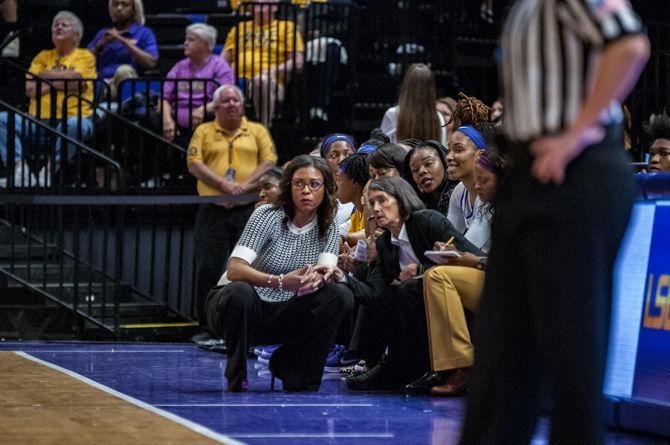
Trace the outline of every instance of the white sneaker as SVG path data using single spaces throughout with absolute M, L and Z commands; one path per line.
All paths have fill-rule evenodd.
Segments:
M 50 187 L 51 183 L 51 179 L 50 175 L 49 166 L 45 165 L 38 173 L 34 175 L 35 177 L 35 182 L 38 187 Z
M 143 188 L 156 188 L 157 184 L 157 181 L 153 178 L 150 179 L 140 184 L 140 187 Z
M 2 51 L 2 57 L 15 58 L 19 57 L 20 51 L 20 38 L 17 38 L 10 42 Z
M 31 184 L 31 179 L 30 170 L 28 166 L 25 162 L 18 160 L 15 164 L 14 179 L 14 183 L 15 187 L 29 187 Z

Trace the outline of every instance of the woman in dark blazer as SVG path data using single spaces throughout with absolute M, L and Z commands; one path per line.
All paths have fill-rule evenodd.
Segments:
M 353 389 L 369 390 L 382 389 L 400 389 L 425 373 L 430 368 L 426 328 L 425 310 L 421 278 L 423 271 L 436 265 L 423 252 L 432 250 L 436 241 L 448 241 L 453 237 L 453 243 L 458 250 L 480 254 L 479 250 L 456 231 L 446 217 L 437 211 L 425 209 L 423 204 L 410 185 L 400 177 L 382 177 L 369 183 L 368 199 L 377 225 L 385 231 L 376 241 L 377 261 L 372 267 L 365 281 L 345 276 L 341 270 L 335 269 L 335 280 L 346 281 L 359 302 L 370 306 L 370 312 L 383 342 L 388 346 L 388 352 L 379 364 L 365 373 L 347 379 L 347 385 Z

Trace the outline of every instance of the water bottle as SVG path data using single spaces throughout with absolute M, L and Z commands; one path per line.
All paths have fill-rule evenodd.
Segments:
M 367 246 L 365 240 L 358 240 L 356 247 L 354 251 L 354 259 L 358 261 L 367 261 Z

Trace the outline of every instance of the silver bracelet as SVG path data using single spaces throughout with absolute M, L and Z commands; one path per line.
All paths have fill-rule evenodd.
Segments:
M 284 274 L 279 274 L 278 279 L 278 290 L 281 291 L 283 290 L 283 282 Z
M 268 286 L 266 287 L 272 288 L 272 280 L 274 276 L 275 275 L 269 274 L 268 277 L 267 282 Z

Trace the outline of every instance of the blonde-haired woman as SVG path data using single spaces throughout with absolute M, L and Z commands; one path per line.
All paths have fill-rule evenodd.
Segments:
M 387 110 L 382 121 L 381 130 L 395 143 L 407 139 L 430 140 L 437 140 L 446 145 L 447 141 L 446 122 L 443 115 L 438 112 L 436 105 L 436 91 L 434 75 L 426 64 L 412 64 L 406 73 L 401 86 L 398 105 Z
M 99 78 L 110 79 L 114 76 L 118 68 L 123 65 L 130 65 L 140 74 L 155 68 L 158 58 L 158 47 L 153 31 L 145 25 L 144 10 L 142 0 L 109 0 L 108 6 L 110 16 L 113 22 L 111 27 L 101 28 L 87 47 L 96 55 L 98 74 Z

